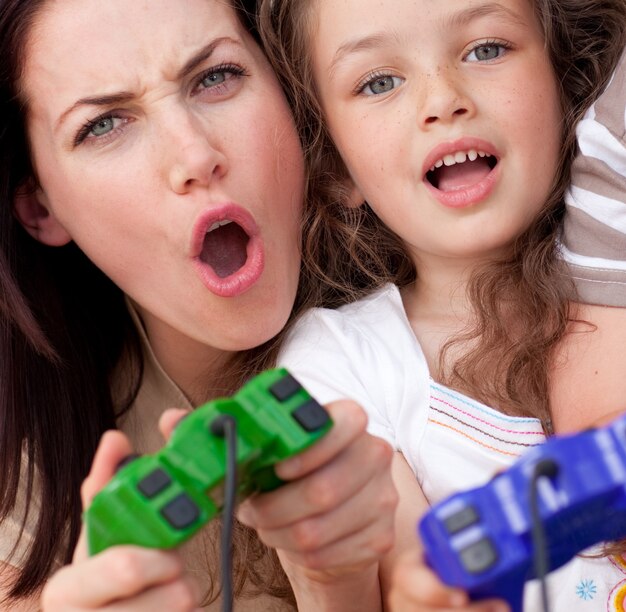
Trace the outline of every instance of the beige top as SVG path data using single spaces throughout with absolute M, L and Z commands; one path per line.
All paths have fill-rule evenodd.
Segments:
M 580 152 L 575 161 L 572 170 L 572 184 L 566 196 L 566 212 L 562 240 L 562 252 L 578 290 L 580 300 L 587 303 L 626 307 L 626 56 L 625 52 L 609 84 L 576 129 Z
M 171 407 L 193 409 L 188 399 L 162 368 L 156 359 L 142 325 L 133 308 L 129 308 L 139 331 L 144 355 L 144 375 L 138 395 L 130 410 L 120 419 L 119 427 L 129 437 L 135 451 L 142 454 L 155 452 L 162 447 L 164 441 L 158 429 L 158 420 L 163 411 Z M 0 562 L 6 562 L 17 568 L 23 563 L 24 556 L 32 542 L 38 514 L 41 506 L 40 486 L 36 476 L 31 504 L 23 535 L 15 548 L 26 508 L 25 493 L 19 494 L 15 510 L 0 526 Z M 190 574 L 195 575 L 206 593 L 209 583 L 207 568 L 212 567 L 212 575 L 219 579 L 219 535 L 217 523 L 212 523 L 183 546 L 181 550 Z M 234 609 L 238 612 L 252 611 L 256 612 L 290 610 L 296 609 L 282 601 L 266 595 L 254 596 L 253 587 L 244 588 L 243 595 L 235 604 Z M 220 610 L 220 600 L 205 608 L 209 610 Z M 60 568 L 61 562 L 57 559 L 56 565 Z M 14 546 L 16 552 L 11 556 Z

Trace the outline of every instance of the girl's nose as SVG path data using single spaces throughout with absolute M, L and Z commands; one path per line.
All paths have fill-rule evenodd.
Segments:
M 427 75 L 424 80 L 423 87 L 424 94 L 419 113 L 419 121 L 422 127 L 427 127 L 434 124 L 447 123 L 457 120 L 460 116 L 472 115 L 475 109 L 471 97 L 464 87 L 461 76 L 455 67 L 437 69 L 435 73 Z

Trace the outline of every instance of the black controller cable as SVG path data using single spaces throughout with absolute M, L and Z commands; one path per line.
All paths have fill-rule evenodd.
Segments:
M 226 458 L 226 465 L 224 485 L 224 502 L 222 512 L 221 550 L 222 598 L 222 612 L 231 612 L 233 604 L 232 569 L 232 543 L 233 521 L 237 489 L 237 450 L 236 421 L 232 415 L 224 414 L 215 419 L 211 425 L 211 430 L 214 434 L 225 438 Z
M 558 474 L 558 464 L 549 458 L 536 463 L 530 482 L 529 493 L 529 501 L 531 517 L 531 531 L 533 546 L 533 564 L 535 577 L 540 581 L 542 604 L 544 612 L 549 612 L 549 606 L 547 588 L 547 575 L 549 572 L 549 567 L 546 536 L 542 519 L 539 512 L 538 493 L 538 482 L 540 478 L 545 477 L 552 479 Z

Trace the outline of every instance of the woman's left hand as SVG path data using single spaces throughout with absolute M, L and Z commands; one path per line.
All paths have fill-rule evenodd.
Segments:
M 338 597 L 334 602 L 335 609 L 364 609 L 362 601 L 376 602 L 370 608 L 375 609 L 380 601 L 380 588 L 378 582 L 378 562 L 394 545 L 394 518 L 398 497 L 391 475 L 392 448 L 384 441 L 366 433 L 367 416 L 355 402 L 338 401 L 326 406 L 335 424 L 329 433 L 304 452 L 276 465 L 276 474 L 288 483 L 274 491 L 253 496 L 241 504 L 238 515 L 240 521 L 256 530 L 264 543 L 276 549 L 294 588 L 301 609 L 307 605 L 298 596 L 310 592 L 311 600 Z M 329 600 L 327 609 L 333 609 L 333 603 Z M 323 593 L 312 593 L 319 587 Z

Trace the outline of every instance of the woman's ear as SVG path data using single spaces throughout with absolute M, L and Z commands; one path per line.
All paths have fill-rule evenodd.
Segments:
M 21 224 L 31 236 L 40 242 L 49 246 L 62 246 L 70 242 L 72 238 L 50 210 L 46 196 L 42 189 L 29 183 L 19 188 L 14 198 L 13 206 L 15 215 Z

